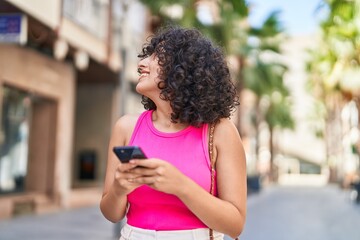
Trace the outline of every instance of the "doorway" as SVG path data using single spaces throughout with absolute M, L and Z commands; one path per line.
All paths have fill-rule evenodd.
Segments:
M 0 139 L 0 195 L 19 193 L 42 193 L 51 196 L 54 191 L 55 164 L 56 129 L 57 103 L 55 100 L 27 92 L 14 87 L 5 85 L 1 86 L 2 96 Z

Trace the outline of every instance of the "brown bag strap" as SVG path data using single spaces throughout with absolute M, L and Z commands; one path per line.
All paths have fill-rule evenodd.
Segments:
M 210 126 L 209 124 L 210 129 L 209 138 L 209 147 L 208 145 L 210 158 L 211 174 L 211 181 L 210 190 L 210 194 L 214 195 L 215 174 L 215 162 L 213 148 L 214 150 L 213 142 L 214 134 L 215 124 L 211 124 Z M 210 240 L 213 240 L 214 238 L 213 233 L 213 229 L 209 228 L 209 236 Z
M 209 125 L 210 130 L 209 137 L 209 147 L 208 145 L 210 158 L 211 174 L 211 181 L 210 190 L 210 194 L 214 195 L 215 183 L 215 168 L 216 160 L 214 157 L 214 146 L 213 141 L 214 137 L 215 123 Z M 209 238 L 210 240 L 214 240 L 213 231 L 213 229 L 209 228 Z M 238 240 L 238 238 L 234 239 L 237 240 Z
M 215 165 L 216 161 L 214 158 L 214 149 L 213 142 L 214 136 L 215 124 L 211 124 L 210 126 L 209 141 L 209 153 L 210 157 L 211 175 L 211 183 L 210 192 L 213 196 L 214 195 L 215 173 Z

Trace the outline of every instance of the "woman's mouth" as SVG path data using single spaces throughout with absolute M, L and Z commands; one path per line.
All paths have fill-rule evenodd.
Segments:
M 148 76 L 150 74 L 148 73 L 142 73 L 141 72 L 140 77 Z
M 141 78 L 149 75 L 149 72 L 144 71 L 142 68 L 138 68 L 137 71 L 140 79 Z

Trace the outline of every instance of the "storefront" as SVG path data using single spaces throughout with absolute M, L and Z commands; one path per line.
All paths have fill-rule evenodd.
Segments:
M 41 0 L 34 2 L 15 0 L 0 1 L 0 15 L 6 15 L 2 23 L 0 33 L 21 34 L 22 38 L 9 44 L 0 43 L 0 220 L 25 213 L 39 213 L 98 204 L 101 198 L 108 151 L 108 144 L 112 127 L 122 113 L 138 112 L 142 107 L 139 96 L 134 93 L 134 82 L 137 78 L 137 54 L 144 38 L 146 10 L 140 3 L 130 4 L 128 17 L 136 18 L 136 28 L 129 28 L 127 36 L 127 75 L 124 70 L 120 76 L 124 59 L 120 59 L 120 46 L 125 46 L 125 38 L 121 37 L 124 11 L 122 1 L 103 1 Z M 21 28 L 13 28 L 12 14 Z M 0 42 L 9 38 L 0 35 Z M 128 90 L 120 91 L 122 86 L 128 86 Z
M 72 67 L 64 63 L 56 61 L 31 49 L 18 46 L 1 44 L 0 49 L 0 98 L 1 104 L 0 147 L 0 219 L 27 212 L 40 212 L 66 205 L 69 195 L 70 175 L 70 160 L 72 156 L 72 149 L 74 118 L 75 94 L 75 75 Z

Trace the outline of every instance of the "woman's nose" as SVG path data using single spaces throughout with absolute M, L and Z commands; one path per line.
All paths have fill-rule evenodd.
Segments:
M 145 65 L 144 64 L 144 60 L 143 59 L 139 61 L 138 64 L 138 68 L 144 67 Z
M 148 64 L 148 58 L 144 58 L 140 60 L 138 64 L 138 69 L 140 69 L 145 68 Z

